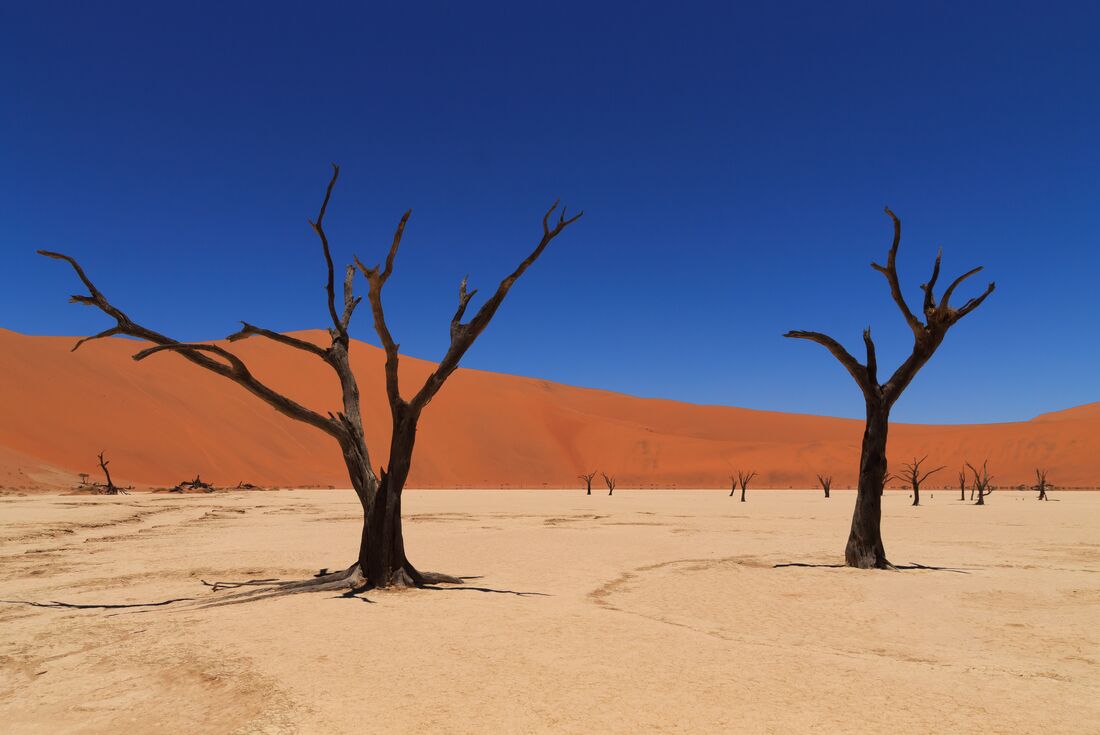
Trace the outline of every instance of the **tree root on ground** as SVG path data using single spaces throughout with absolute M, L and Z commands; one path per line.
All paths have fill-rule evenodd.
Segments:
M 339 592 L 339 597 L 360 599 L 369 602 L 361 594 L 376 587 L 368 583 L 356 562 L 343 571 L 333 572 L 323 569 L 311 579 L 286 581 L 271 578 L 237 581 L 199 581 L 213 592 L 225 590 L 239 590 L 228 594 L 207 598 L 177 598 L 151 603 L 107 604 L 85 604 L 56 601 L 40 602 L 24 600 L 0 600 L 0 603 L 17 604 L 43 608 L 64 609 L 100 609 L 105 610 L 160 607 L 181 603 L 185 604 L 174 609 L 203 609 L 251 602 L 303 593 L 332 591 Z M 385 589 L 421 588 L 438 590 L 440 584 L 462 585 L 465 581 L 461 578 L 435 572 L 420 572 L 410 567 L 401 569 Z

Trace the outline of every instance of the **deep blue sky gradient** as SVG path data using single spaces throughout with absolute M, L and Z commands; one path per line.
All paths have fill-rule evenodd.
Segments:
M 894 410 L 897 420 L 944 422 L 1016 420 L 1100 398 L 1097 291 L 1100 187 L 1100 11 L 1086 3 L 628 3 L 336 3 L 35 3 L 0 9 L 0 249 L 0 326 L 31 334 L 85 334 L 109 326 L 103 315 L 65 303 L 77 282 L 64 266 L 32 254 L 40 246 L 77 255 L 109 297 L 139 320 L 183 340 L 222 337 L 242 318 L 278 330 L 324 327 L 323 262 L 309 227 L 334 160 L 344 168 L 327 220 L 338 260 L 380 261 L 401 212 L 415 210 L 386 296 L 391 328 L 407 354 L 435 360 L 444 352 L 458 281 L 466 272 L 484 294 L 535 245 L 543 211 L 556 196 L 587 213 L 519 283 L 463 365 L 646 396 L 829 415 L 862 416 L 861 396 L 844 370 L 820 346 L 780 338 L 791 328 L 824 330 L 857 350 L 862 327 L 872 325 L 884 371 L 906 355 L 911 337 L 870 260 L 885 258 L 890 232 L 884 203 L 902 216 L 905 233 L 898 267 L 912 304 L 941 244 L 946 277 L 985 263 L 963 300 L 995 278 L 999 288 L 983 307 L 958 325 Z M 377 343 L 366 311 L 361 311 L 353 335 Z

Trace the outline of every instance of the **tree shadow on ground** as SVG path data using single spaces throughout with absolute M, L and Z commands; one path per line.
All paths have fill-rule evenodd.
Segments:
M 206 597 L 173 598 L 157 602 L 141 603 L 73 603 L 60 601 L 0 600 L 4 604 L 15 604 L 48 609 L 81 610 L 117 610 L 131 612 L 150 612 L 149 608 L 164 607 L 178 603 L 189 603 L 173 609 L 203 609 L 255 602 L 296 594 L 325 591 L 338 591 L 332 599 L 354 599 L 373 604 L 374 601 L 364 596 L 366 592 L 375 591 L 372 587 L 351 584 L 340 572 L 332 573 L 326 568 L 319 571 L 312 579 L 281 581 L 276 578 L 267 578 L 236 581 L 199 581 L 214 593 L 226 590 L 239 590 L 226 595 Z M 460 590 L 520 596 L 550 596 L 546 593 L 500 589 L 482 586 L 422 584 L 412 588 L 436 591 L 449 591 Z M 459 577 L 463 582 L 482 579 L 478 574 Z
M 969 574 L 969 570 L 957 568 L 933 566 L 924 565 L 916 563 L 911 563 L 907 565 L 893 565 L 890 570 L 897 571 L 942 571 L 954 573 Z M 848 568 L 848 565 L 840 563 L 831 563 L 833 564 L 819 563 L 790 562 L 774 564 L 772 568 L 800 567 L 805 568 L 834 568 L 839 569 Z

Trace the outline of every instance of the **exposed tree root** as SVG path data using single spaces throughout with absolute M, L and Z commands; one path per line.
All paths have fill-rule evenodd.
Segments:
M 209 582 L 202 580 L 203 584 L 215 591 L 245 587 L 251 588 L 198 603 L 196 607 L 205 608 L 244 603 L 302 593 L 321 592 L 339 592 L 341 597 L 358 597 L 361 593 L 378 588 L 369 583 L 357 563 L 342 571 L 333 572 L 323 569 L 311 579 L 280 582 L 271 579 L 249 580 L 237 582 Z M 445 584 L 460 585 L 464 582 L 459 577 L 433 572 L 422 572 L 409 568 L 401 568 L 391 578 L 387 589 L 421 588 L 430 589 L 444 589 L 433 585 Z
M 913 570 L 936 571 L 942 571 L 956 573 L 969 574 L 970 572 L 964 569 L 924 565 L 917 563 L 911 563 L 907 565 L 895 565 L 888 563 L 884 566 L 876 567 L 868 567 L 894 571 L 909 571 Z M 840 569 L 847 568 L 851 565 L 835 563 L 831 564 L 827 563 L 788 562 L 788 563 L 773 564 L 773 568 L 799 567 L 806 568 L 831 568 Z
M 0 600 L 0 603 L 11 604 L 18 604 L 43 608 L 76 609 L 115 609 L 161 607 L 179 602 L 193 601 L 197 598 L 174 598 L 158 602 L 150 603 L 104 604 L 91 604 L 69 603 L 58 601 L 41 602 L 21 600 Z
M 203 609 L 258 601 L 302 593 L 323 592 L 337 592 L 339 597 L 367 600 L 359 595 L 377 587 L 368 583 L 357 562 L 344 570 L 333 573 L 324 568 L 314 577 L 304 580 L 282 581 L 272 578 L 237 581 L 199 581 L 213 592 L 233 589 L 238 591 L 209 598 L 176 598 L 150 603 L 94 604 L 70 603 L 59 601 L 0 600 L 0 603 L 24 605 L 43 608 L 89 610 L 137 609 L 168 606 L 177 603 L 189 603 L 184 607 Z M 411 568 L 403 568 L 392 577 L 387 589 L 415 588 L 436 590 L 449 589 L 438 585 L 464 585 L 463 578 L 432 572 L 420 572 Z M 488 592 L 512 592 L 479 587 L 469 589 Z M 525 595 L 537 593 L 513 593 Z

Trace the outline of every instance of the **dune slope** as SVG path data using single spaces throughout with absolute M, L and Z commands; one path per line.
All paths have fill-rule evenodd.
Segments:
M 318 431 L 283 417 L 239 387 L 166 353 L 137 364 L 129 358 L 141 344 L 124 338 L 103 339 L 70 353 L 75 338 L 26 336 L 0 329 L 0 485 L 17 490 L 63 487 L 79 472 L 97 473 L 95 454 L 105 449 L 117 480 L 143 486 L 172 484 L 196 474 L 223 486 L 245 481 L 268 486 L 347 486 L 347 479 L 335 443 Z M 411 483 L 421 487 L 558 487 L 575 485 L 579 471 L 601 469 L 617 476 L 621 486 L 717 487 L 737 468 L 756 469 L 760 487 L 813 487 L 816 472 L 833 474 L 838 488 L 854 482 L 862 427 L 859 421 L 647 399 L 474 370 L 459 370 L 423 415 Z M 1094 486 L 1100 479 L 1100 403 L 1016 423 L 958 426 L 896 425 L 891 432 L 891 462 L 896 464 L 928 453 L 930 463 L 948 465 L 935 484 L 951 484 L 962 461 L 988 458 L 998 484 L 1028 483 L 1036 466 L 1049 467 L 1052 481 L 1063 486 Z M 339 403 L 335 375 L 317 359 L 259 338 L 232 345 L 262 379 L 318 411 L 335 410 Z M 388 412 L 384 395 L 381 350 L 356 341 L 353 356 L 362 390 L 373 464 L 386 462 Z M 401 372 L 408 390 L 426 375 L 431 363 L 404 357 Z M 298 336 L 322 343 L 323 332 L 301 332 Z

